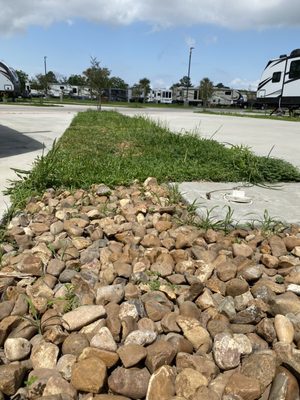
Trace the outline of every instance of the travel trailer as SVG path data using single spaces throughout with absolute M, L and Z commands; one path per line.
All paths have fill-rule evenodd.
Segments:
M 246 95 L 241 93 L 239 90 L 226 88 L 214 88 L 213 94 L 209 100 L 209 104 L 215 106 L 239 106 L 244 107 L 247 103 L 247 97 Z
M 281 55 L 279 58 L 269 61 L 263 72 L 257 91 L 257 102 L 263 106 L 271 106 L 278 110 L 283 108 L 287 108 L 291 111 L 300 108 L 300 49 L 296 49 L 291 52 L 290 55 Z
M 20 85 L 18 77 L 16 73 L 13 68 L 9 67 L 8 65 L 1 61 L 0 64 L 0 94 L 3 95 L 5 94 L 14 97 L 18 96 L 20 91 Z
M 208 104 L 211 106 L 245 106 L 247 103 L 247 96 L 239 91 L 239 90 L 227 88 L 222 88 L 214 87 L 212 96 L 208 100 Z M 173 91 L 173 102 L 179 103 L 183 103 L 187 100 L 189 105 L 197 106 L 204 104 L 200 96 L 200 89 L 199 85 L 194 87 L 189 87 L 188 92 L 186 87 L 175 87 Z
M 165 104 L 172 104 L 172 92 L 171 90 L 163 89 L 151 89 L 149 93 L 147 98 L 147 102 L 151 103 L 155 103 L 160 104 L 158 103 Z
M 172 93 L 173 103 L 182 104 L 187 101 L 189 105 L 193 105 L 196 106 L 202 104 L 202 101 L 199 95 L 199 87 L 195 87 L 191 86 L 187 89 L 187 87 L 181 86 L 177 87 L 174 87 Z

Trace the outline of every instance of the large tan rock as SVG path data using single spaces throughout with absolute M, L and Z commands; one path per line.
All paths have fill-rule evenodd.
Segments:
M 169 400 L 175 393 L 175 379 L 176 375 L 174 369 L 170 366 L 162 366 L 152 374 L 149 382 L 146 400 Z
M 99 393 L 105 383 L 106 377 L 106 365 L 100 358 L 93 357 L 81 360 L 74 364 L 72 371 L 71 379 L 71 383 L 75 389 L 79 391 L 95 393 Z
M 181 396 L 188 399 L 195 395 L 196 391 L 201 386 L 207 386 L 208 382 L 207 378 L 199 372 L 193 369 L 189 368 L 185 368 L 178 374 L 175 381 L 176 395 Z
M 141 369 L 135 368 L 126 369 L 122 367 L 117 367 L 111 374 L 108 380 L 108 385 L 111 391 L 117 394 L 123 395 L 133 399 L 139 399 L 145 397 L 147 392 L 150 375 L 149 371 L 145 368 Z
M 257 400 L 262 393 L 260 385 L 258 380 L 254 378 L 248 377 L 242 374 L 238 373 L 234 373 L 231 377 L 228 383 L 225 388 L 224 394 L 233 395 L 237 395 L 246 400 Z
M 209 334 L 207 330 L 201 326 L 200 322 L 194 318 L 190 318 L 179 316 L 176 318 L 176 322 L 182 330 L 185 337 L 191 342 L 193 346 L 196 351 L 201 349 L 204 352 L 208 352 L 211 347 L 211 339 Z

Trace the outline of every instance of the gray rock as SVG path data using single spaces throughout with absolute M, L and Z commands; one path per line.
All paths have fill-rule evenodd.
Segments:
M 4 348 L 5 356 L 11 361 L 17 361 L 25 359 L 30 353 L 31 349 L 31 345 L 29 341 L 27 339 L 21 338 L 9 338 L 5 341 Z

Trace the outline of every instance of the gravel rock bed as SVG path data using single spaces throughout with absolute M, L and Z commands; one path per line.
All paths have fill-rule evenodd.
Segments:
M 209 229 L 205 231 L 189 224 L 189 211 L 186 205 L 174 201 L 167 186 L 158 185 L 154 178 L 149 178 L 142 184 L 136 183 L 129 187 L 118 187 L 113 190 L 104 185 L 94 185 L 90 190 L 62 191 L 49 190 L 40 198 L 31 198 L 24 210 L 11 220 L 0 248 L 1 259 L 0 280 L 0 399 L 91 400 L 125 400 L 136 399 L 159 400 L 299 400 L 300 352 L 300 227 L 294 226 L 266 235 L 259 230 L 235 229 L 226 234 Z

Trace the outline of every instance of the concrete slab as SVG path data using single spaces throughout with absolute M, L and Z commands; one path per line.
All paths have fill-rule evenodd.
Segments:
M 189 203 L 195 203 L 197 206 L 197 213 L 201 216 L 205 216 L 207 211 L 211 210 L 211 215 L 215 220 L 224 219 L 230 207 L 233 212 L 233 218 L 235 222 L 242 225 L 252 221 L 263 221 L 264 213 L 267 212 L 270 218 L 286 223 L 300 224 L 300 183 L 291 183 L 277 184 L 274 188 L 254 186 L 241 183 L 186 182 L 179 184 L 179 189 L 182 194 L 184 199 Z
M 60 109 L 55 107 L 50 108 L 36 107 L 22 107 L 7 105 L 1 105 L 0 108 L 0 219 L 7 210 L 10 204 L 9 197 L 4 195 L 3 192 L 9 185 L 10 180 L 17 179 L 16 175 L 12 168 L 16 168 L 26 170 L 30 170 L 36 157 L 47 153 L 52 146 L 54 140 L 60 137 L 69 125 L 77 111 Z

